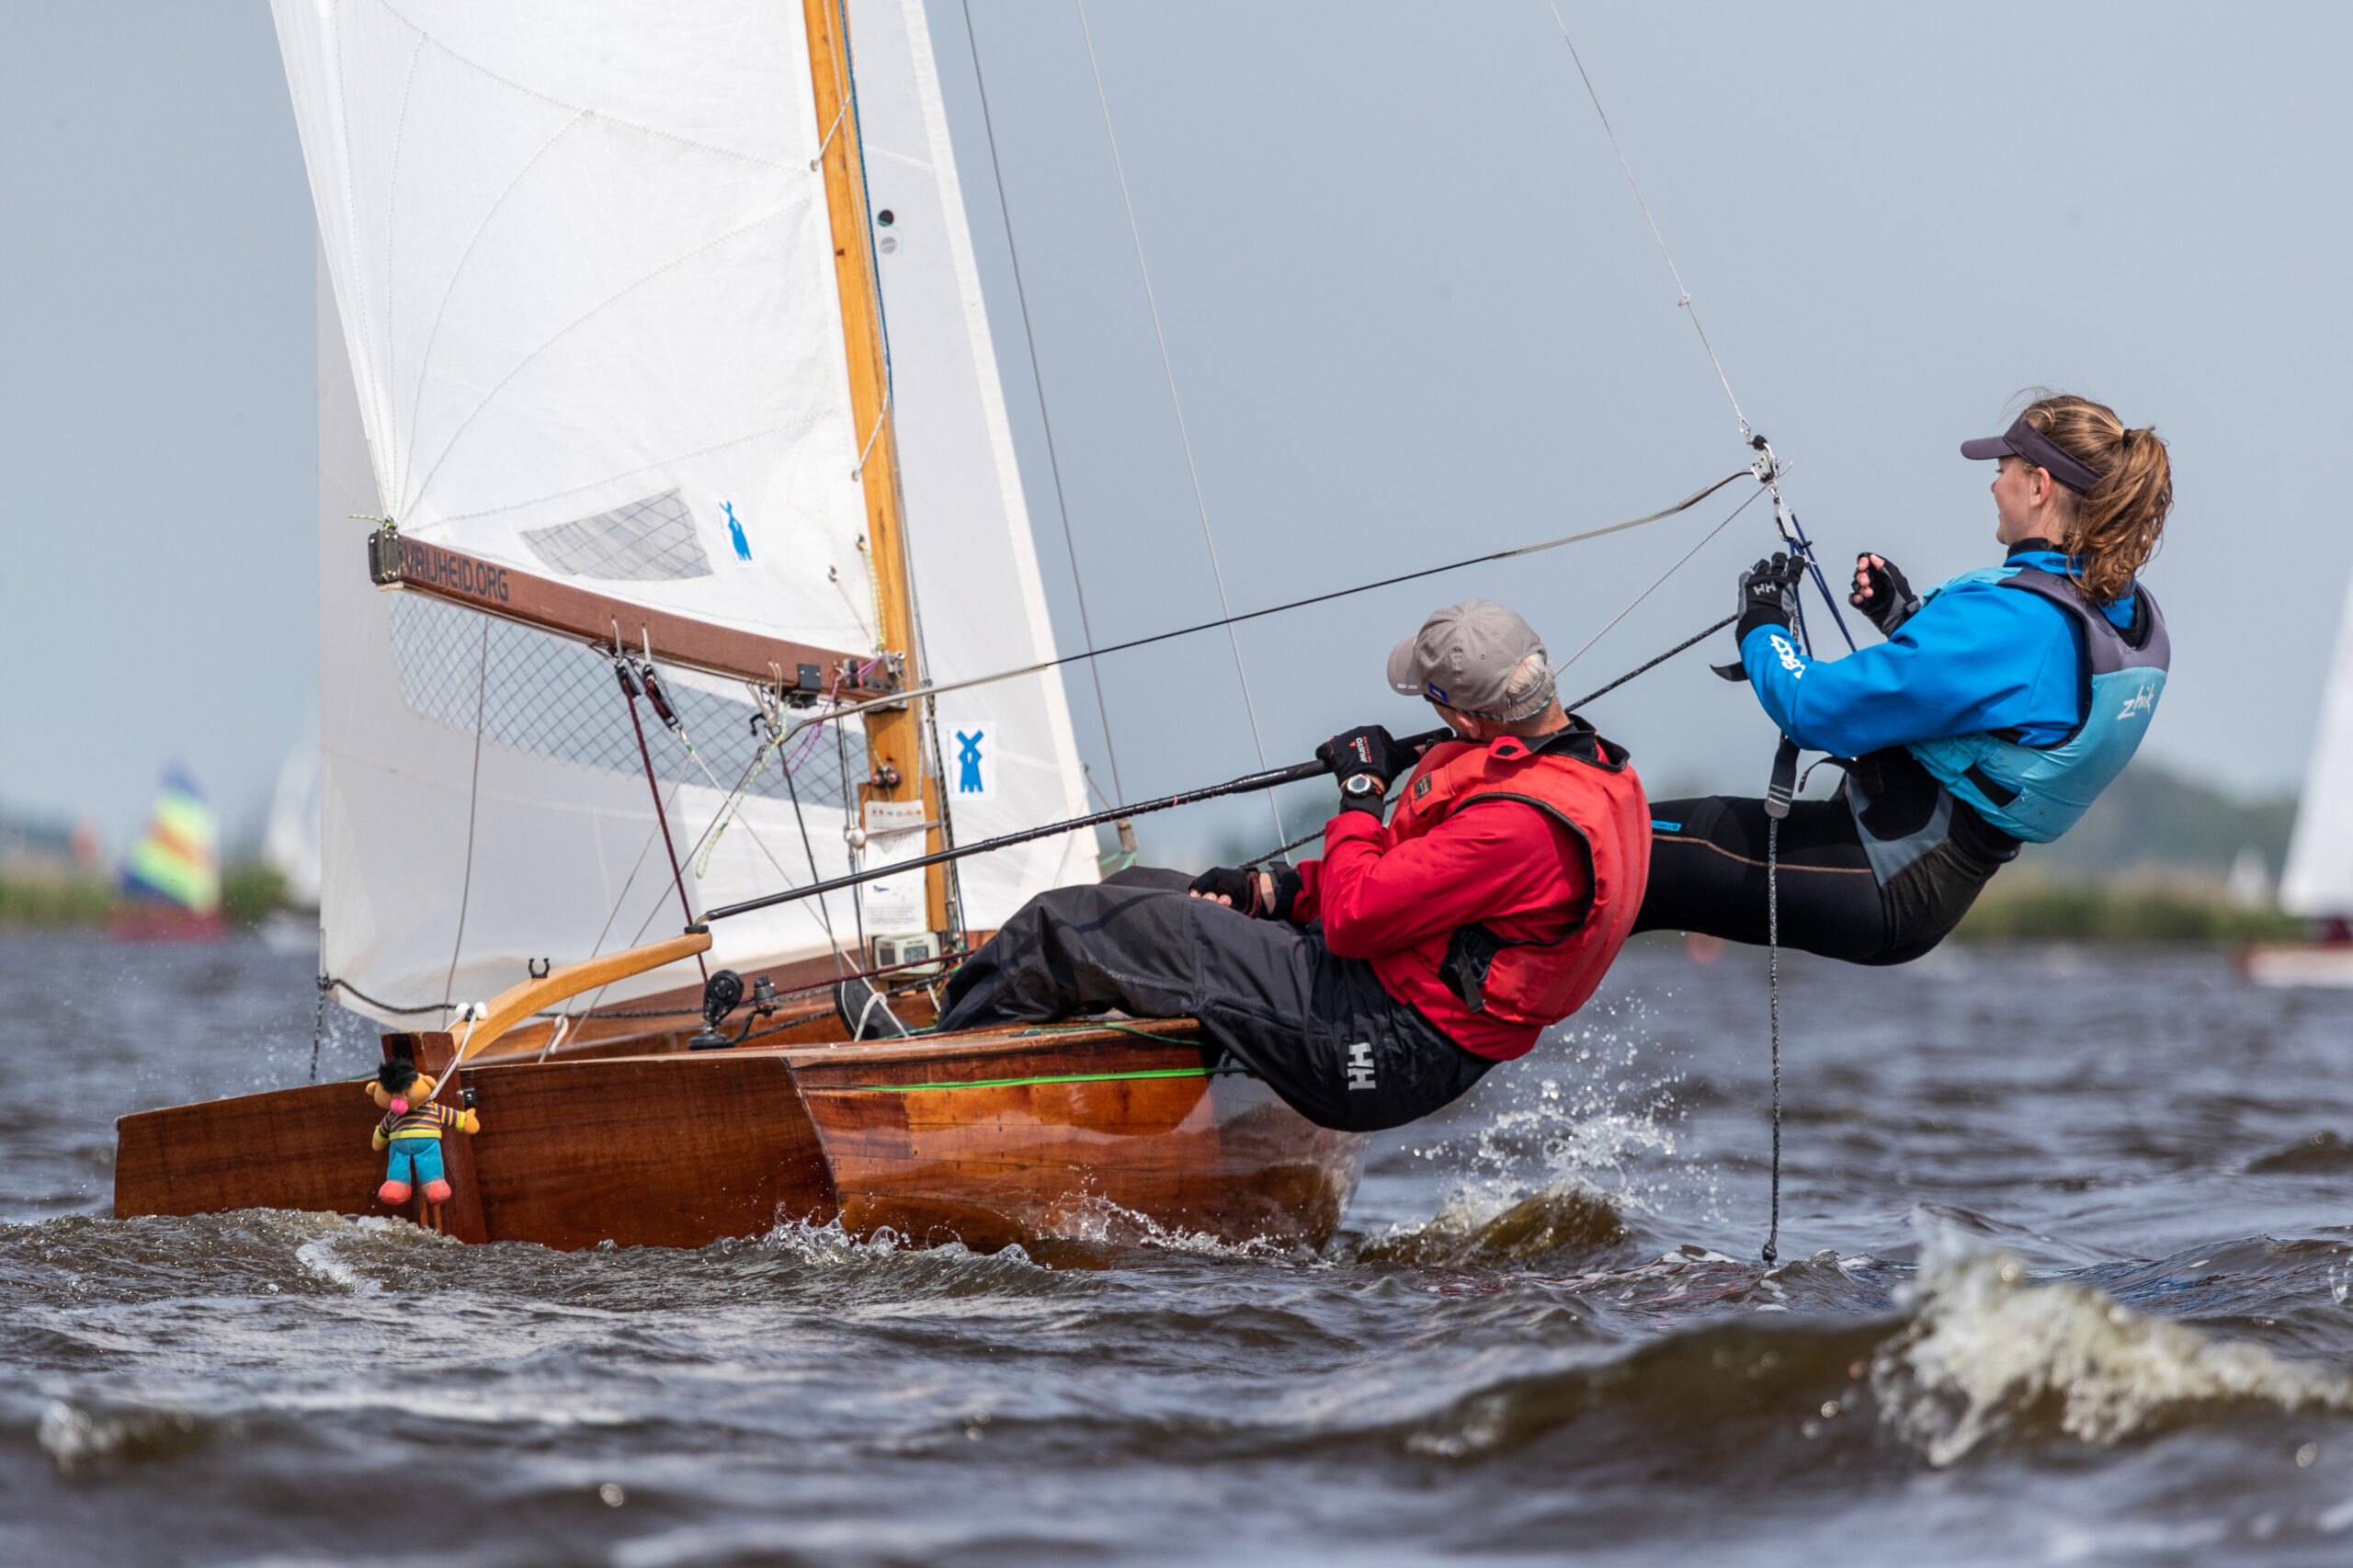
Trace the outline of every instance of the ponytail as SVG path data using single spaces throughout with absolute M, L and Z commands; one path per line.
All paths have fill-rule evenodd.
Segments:
M 2127 428 L 2111 409 L 2079 396 L 2061 394 L 2041 397 L 2028 406 L 2020 417 L 2101 477 L 2091 492 L 2071 495 L 2075 505 L 2063 549 L 2077 562 L 2072 574 L 2087 597 L 2100 605 L 2114 604 L 2131 590 L 2136 575 L 2155 552 L 2173 498 L 2168 450 L 2153 427 Z

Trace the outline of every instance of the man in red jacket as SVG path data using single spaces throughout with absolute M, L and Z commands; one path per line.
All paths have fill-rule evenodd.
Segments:
M 1543 1029 L 1583 1006 L 1630 932 L 1646 886 L 1650 834 L 1647 803 L 1624 751 L 1560 708 L 1543 644 L 1514 611 L 1475 598 L 1439 610 L 1390 655 L 1392 688 L 1430 701 L 1459 737 L 1415 757 L 1379 725 L 1347 731 L 1317 751 L 1341 779 L 1342 807 L 1324 830 L 1325 857 L 1278 872 L 1220 868 L 1187 882 L 1181 873 L 1135 869 L 1097 886 L 1051 890 L 1029 903 L 949 981 L 941 1030 L 1051 1020 L 1116 1008 L 1136 1017 L 1194 1016 L 1205 1033 L 1313 1122 L 1363 1131 L 1413 1121 L 1458 1097 L 1495 1063 L 1526 1054 Z M 1393 814 L 1382 821 L 1389 786 L 1406 774 Z

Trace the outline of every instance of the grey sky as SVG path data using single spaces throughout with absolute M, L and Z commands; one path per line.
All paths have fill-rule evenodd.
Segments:
M 2013 392 L 2041 382 L 2097 395 L 2173 442 L 2180 501 L 2152 580 L 2173 619 L 2177 665 L 2150 746 L 2186 770 L 2254 789 L 2297 781 L 2353 551 L 2330 481 L 2348 406 L 2343 168 L 2352 112 L 2336 77 L 2353 24 L 2341 8 L 2214 11 L 2150 6 L 1636 8 L 1563 7 L 1745 409 L 1795 466 L 1788 490 L 1829 559 L 1875 547 L 1926 581 L 1994 558 L 1987 470 L 1957 458 L 1958 440 L 1998 430 Z M 1741 464 L 1733 418 L 1543 4 L 1133 6 L 1099 0 L 1089 15 L 1231 597 L 1236 610 L 1650 510 Z M 311 215 L 267 10 L 258 4 L 17 6 L 0 73 L 0 596 L 17 669 L 0 687 L 0 802 L 96 816 L 119 842 L 167 758 L 186 758 L 233 818 L 253 812 L 314 703 Z M 1074 14 L 1065 6 L 973 6 L 1079 557 L 1099 636 L 1131 635 L 1215 613 L 1215 597 Z M 1268 753 L 1287 760 L 1351 722 L 1428 722 L 1381 685 L 1380 656 L 1433 605 L 1475 593 L 1514 603 L 1564 657 L 1728 512 L 1739 487 L 1681 519 L 1556 554 L 1389 590 L 1243 630 Z M 1131 796 L 1227 776 L 1255 761 L 1223 638 L 1208 636 L 1104 661 L 1120 760 Z M 1039 541 L 1065 650 L 1078 632 L 960 4 L 933 2 L 933 28 Z M 1761 783 L 1770 733 L 1745 690 L 1713 680 L 1696 653 L 1596 707 L 1654 787 Z M 1754 507 L 1563 678 L 1582 691 L 1726 611 L 1733 572 L 1771 542 Z M 1108 784 L 1090 687 L 1071 684 L 1081 740 Z

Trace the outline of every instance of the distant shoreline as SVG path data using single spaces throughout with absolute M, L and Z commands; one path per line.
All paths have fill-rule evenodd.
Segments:
M 52 930 L 99 926 L 123 902 L 109 880 L 84 873 L 32 868 L 13 868 L 0 871 L 0 930 Z M 226 868 L 222 875 L 222 914 L 233 926 L 247 926 L 256 924 L 283 904 L 284 884 L 278 873 L 257 863 L 243 863 Z

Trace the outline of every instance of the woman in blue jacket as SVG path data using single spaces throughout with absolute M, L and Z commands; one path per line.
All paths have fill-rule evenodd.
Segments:
M 2005 435 L 1962 444 L 1964 458 L 1999 460 L 1992 488 L 2006 559 L 1915 597 L 1901 571 L 1875 553 L 1859 556 L 1850 599 L 1888 640 L 1835 661 L 1808 658 L 1790 631 L 1800 566 L 1778 554 L 1742 575 L 1738 637 L 1743 666 L 1765 710 L 1799 746 L 1841 758 L 1847 773 L 1835 799 L 1794 802 L 1779 835 L 1779 941 L 1827 956 L 1866 964 L 1903 963 L 1929 950 L 1955 926 L 1989 878 L 2027 842 L 2049 842 L 2066 831 L 2122 769 L 2144 734 L 2165 678 L 2169 649 L 2162 614 L 2136 576 L 2156 547 L 2173 497 L 2167 450 L 2152 428 L 2128 429 L 2109 408 L 2075 396 L 2049 396 L 2031 403 Z M 1765 801 L 1721 796 L 1654 802 L 1652 875 L 1636 929 L 1681 929 L 1756 944 L 1768 939 Z

